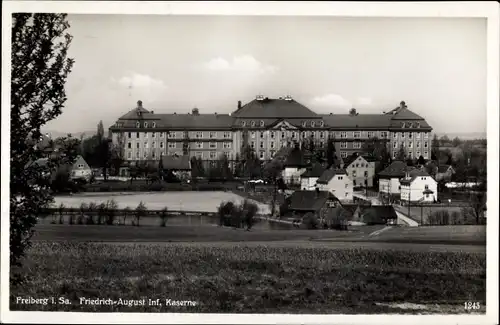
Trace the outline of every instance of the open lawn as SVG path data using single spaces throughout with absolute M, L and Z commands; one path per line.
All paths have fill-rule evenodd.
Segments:
M 112 199 L 116 201 L 119 208 L 129 207 L 134 210 L 141 201 L 146 204 L 147 208 L 160 210 L 166 207 L 170 210 L 199 211 L 202 212 L 216 212 L 221 202 L 226 201 L 241 202 L 243 198 L 231 192 L 224 192 L 208 191 L 204 192 L 186 191 L 181 192 L 161 192 L 143 193 L 137 192 L 115 193 L 85 193 L 68 196 L 56 196 L 54 205 L 57 206 L 62 203 L 67 207 L 78 207 L 83 203 L 87 204 L 91 202 L 99 204 Z M 269 206 L 256 202 L 259 207 L 259 213 L 265 214 L 269 214 Z
M 24 310 L 110 312 L 168 312 L 325 313 L 331 314 L 376 313 L 464 313 L 463 301 L 480 301 L 485 312 L 486 259 L 485 253 L 441 252 L 419 252 L 349 248 L 337 249 L 314 247 L 270 247 L 264 244 L 242 245 L 235 243 L 228 245 L 200 245 L 196 243 L 178 244 L 50 242 L 35 241 L 24 264 L 27 281 L 21 286 L 12 286 L 10 296 L 12 310 Z M 63 297 L 71 304 L 16 304 L 16 297 L 28 298 Z M 396 303 L 432 305 L 434 309 L 421 310 L 390 308 Z M 111 299 L 111 305 L 98 304 L 94 305 L 80 303 L 82 298 Z M 196 305 L 172 306 L 167 304 L 168 299 L 172 301 L 191 301 Z M 148 299 L 159 300 L 161 305 L 154 306 L 148 305 Z M 134 304 L 145 299 L 145 305 Z

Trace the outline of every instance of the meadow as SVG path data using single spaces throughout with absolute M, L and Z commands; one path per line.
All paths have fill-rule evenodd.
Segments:
M 282 247 L 256 244 L 248 246 L 235 243 L 228 245 L 192 243 L 162 243 L 99 243 L 35 241 L 23 266 L 27 281 L 22 285 L 10 287 L 11 310 L 77 311 L 98 312 L 172 312 L 281 313 L 426 313 L 425 310 L 400 309 L 390 306 L 399 303 L 412 303 L 439 306 L 428 313 L 463 313 L 463 302 L 468 301 L 480 301 L 484 312 L 486 285 L 486 253 L 440 252 L 427 252 L 359 249 L 355 248 L 335 249 L 316 247 Z M 197 306 L 162 306 L 87 305 L 78 303 L 82 297 L 118 300 L 147 299 L 194 301 Z M 17 297 L 64 297 L 72 304 L 23 305 L 15 303 Z
M 98 204 L 103 203 L 111 199 L 115 200 L 119 208 L 131 207 L 134 210 L 141 201 L 147 204 L 147 207 L 151 209 L 162 209 L 167 206 L 169 210 L 178 210 L 208 212 L 216 212 L 221 202 L 225 201 L 242 202 L 244 198 L 230 192 L 209 191 L 201 192 L 192 191 L 176 192 L 163 192 L 141 193 L 136 192 L 96 193 L 85 193 L 69 196 L 56 196 L 53 206 L 58 207 L 61 203 L 68 207 L 80 207 L 81 203 L 87 203 L 94 202 Z M 255 201 L 259 208 L 259 213 L 265 214 L 269 213 L 269 206 Z

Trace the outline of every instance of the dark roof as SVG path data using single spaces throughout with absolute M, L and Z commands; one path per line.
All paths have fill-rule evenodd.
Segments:
M 149 111 L 143 107 L 142 108 L 142 103 L 138 102 L 138 106 L 135 108 L 131 110 L 119 118 L 121 120 L 136 120 L 139 118 L 147 119 L 151 118 L 154 114 Z
M 391 120 L 424 120 L 422 117 L 411 111 L 406 107 L 400 108 L 402 107 L 397 107 L 387 114 L 392 116 Z
M 386 224 L 387 220 L 391 220 L 397 219 L 397 215 L 395 209 L 390 205 L 375 205 L 373 206 L 360 206 L 359 222 L 360 221 L 367 224 Z
M 318 178 L 322 175 L 325 170 L 325 169 L 321 164 L 317 163 L 315 163 L 304 172 L 301 176 L 302 178 L 313 177 L 318 177 Z
M 326 126 L 331 127 L 350 129 L 360 128 L 360 129 L 387 129 L 391 124 L 391 117 L 384 114 L 361 114 L 357 115 L 341 114 L 330 114 L 328 115 L 320 115 L 322 116 Z
M 292 99 L 288 100 L 284 99 L 271 99 L 265 98 L 261 100 L 255 99 L 244 105 L 239 109 L 233 112 L 232 116 L 239 118 L 319 118 L 320 116 L 305 106 Z
M 292 148 L 291 148 L 287 156 L 283 165 L 285 168 L 288 167 L 303 167 L 307 166 L 307 164 L 304 157 L 304 154 L 300 148 L 294 147 Z
M 322 174 L 317 181 L 318 184 L 327 184 L 334 176 L 339 175 L 347 175 L 346 171 L 343 169 L 339 169 L 332 168 L 325 170 Z
M 329 198 L 338 202 L 338 200 L 334 195 L 327 191 L 314 191 L 301 190 L 293 192 L 290 198 L 289 210 L 306 211 L 316 211 L 323 207 Z
M 438 173 L 444 173 L 448 171 L 448 169 L 452 166 L 450 165 L 440 165 L 438 168 Z
M 142 118 L 150 120 L 154 119 L 156 124 L 154 128 L 150 127 L 152 132 L 157 128 L 167 128 L 175 130 L 193 129 L 194 130 L 215 129 L 219 130 L 224 129 L 230 130 L 234 119 L 229 114 L 200 114 L 196 115 L 190 114 L 149 114 L 147 118 Z M 136 125 L 138 118 L 130 119 L 131 120 L 126 119 L 122 120 L 123 116 L 119 121 L 122 125 L 123 128 L 136 128 Z
M 379 177 L 392 178 L 400 178 L 405 176 L 406 172 L 410 169 L 415 168 L 413 167 L 408 167 L 405 162 L 401 161 L 393 161 L 389 166 L 379 173 Z
M 370 155 L 366 154 L 353 153 L 353 154 L 345 158 L 344 158 L 343 162 L 345 167 L 346 167 L 352 164 L 358 157 L 362 157 L 365 161 L 370 162 L 376 162 L 377 160 L 376 158 Z
M 409 172 L 409 177 L 406 177 L 400 180 L 400 183 L 403 184 L 409 184 L 414 181 L 417 177 L 423 176 L 427 176 L 430 177 L 430 175 L 424 170 L 418 169 L 414 169 L 410 171 Z
M 191 170 L 190 159 L 191 158 L 187 155 L 178 156 L 172 155 L 166 155 L 162 156 L 162 161 L 163 169 L 171 170 L 175 171 L 176 170 Z
M 352 218 L 352 217 L 357 209 L 358 209 L 359 204 L 342 204 L 342 206 L 347 213 L 348 217 L 348 218 Z

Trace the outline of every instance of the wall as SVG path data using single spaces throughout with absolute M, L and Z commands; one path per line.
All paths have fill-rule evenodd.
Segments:
M 346 175 L 335 175 L 329 182 L 328 184 L 321 184 L 320 190 L 325 190 L 330 192 L 336 196 L 340 201 L 353 201 L 353 184 L 351 179 Z
M 428 176 L 419 176 L 409 185 L 401 185 L 401 200 L 407 201 L 409 198 L 411 202 L 419 201 L 423 198 L 423 202 L 432 202 L 438 199 L 437 183 L 432 177 Z M 423 191 L 425 190 L 426 184 L 430 190 L 435 194 L 424 197 Z
M 294 168 L 286 167 L 282 172 L 282 176 L 285 182 L 286 183 L 290 183 L 293 181 L 292 180 L 297 183 L 301 183 L 300 175 L 305 172 L 306 168 Z
M 368 163 L 364 158 L 358 157 L 355 161 L 350 164 L 346 169 L 349 177 L 353 182 L 353 186 L 355 187 L 359 186 L 364 187 L 365 185 L 365 179 L 367 183 L 367 187 L 373 187 L 373 178 L 375 174 L 375 162 Z M 367 177 L 364 176 L 367 171 Z
M 379 192 L 394 194 L 398 194 L 401 192 L 400 189 L 400 185 L 399 178 L 392 178 L 390 179 L 379 179 Z
M 301 178 L 301 184 L 300 188 L 303 189 L 310 190 L 314 190 L 314 188 L 318 179 L 318 177 L 304 177 L 306 178 Z

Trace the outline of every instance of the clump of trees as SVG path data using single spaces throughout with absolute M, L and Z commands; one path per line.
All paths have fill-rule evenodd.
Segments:
M 259 211 L 258 206 L 254 203 L 248 200 L 244 200 L 241 204 L 236 204 L 230 201 L 221 203 L 218 208 L 219 224 L 220 226 L 224 226 L 236 228 L 244 228 L 248 231 L 251 229 L 255 222 L 255 217 Z

